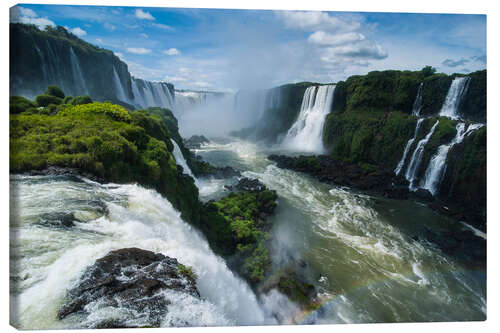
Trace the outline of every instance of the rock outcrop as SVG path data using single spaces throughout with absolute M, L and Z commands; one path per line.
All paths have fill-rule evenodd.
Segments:
M 141 326 L 158 327 L 167 312 L 171 302 L 165 292 L 169 290 L 183 293 L 200 298 L 194 275 L 188 267 L 182 265 L 174 258 L 168 257 L 162 254 L 135 248 L 123 248 L 109 253 L 87 268 L 74 288 L 68 291 L 67 300 L 58 311 L 58 318 L 62 319 L 72 314 L 88 315 L 88 305 L 95 305 L 99 307 L 126 308 L 130 314 L 129 318 L 118 319 L 114 318 L 106 319 L 92 323 L 90 328 L 139 327 L 135 323 L 141 322 Z

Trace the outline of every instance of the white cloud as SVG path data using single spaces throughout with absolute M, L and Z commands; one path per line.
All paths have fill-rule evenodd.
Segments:
M 313 44 L 321 45 L 326 46 L 336 46 L 348 44 L 357 42 L 365 40 L 367 38 L 363 34 L 359 33 L 353 32 L 342 34 L 333 34 L 326 32 L 320 30 L 315 32 L 309 36 L 308 41 Z
M 140 19 L 151 20 L 155 20 L 155 18 L 148 12 L 141 9 L 136 9 L 135 12 L 135 16 Z
M 45 28 L 46 26 L 50 26 L 55 27 L 55 23 L 46 17 L 39 17 L 33 10 L 19 6 L 15 6 L 10 9 L 10 22 L 14 23 L 18 23 L 33 24 L 37 26 L 41 29 Z
M 100 43 L 103 43 L 103 40 L 100 38 L 96 38 L 96 41 Z
M 145 38 L 149 38 L 149 36 L 145 33 L 141 33 L 141 36 Z
M 153 23 L 152 25 L 155 27 L 165 30 L 171 31 L 175 30 L 172 27 L 164 24 L 158 23 Z
M 327 48 L 327 52 L 342 56 L 355 58 L 372 59 L 383 59 L 388 57 L 388 53 L 383 50 L 381 46 L 370 41 L 365 42 L 346 45 L 335 47 Z
M 143 47 L 136 48 L 132 47 L 130 48 L 126 48 L 127 52 L 135 54 L 147 54 L 151 53 L 151 51 L 150 49 L 142 48 Z
M 124 61 L 125 59 L 123 54 L 119 52 L 114 52 L 114 54 L 122 60 Z
M 168 49 L 163 51 L 164 54 L 172 56 L 175 55 L 179 55 L 181 54 L 179 50 L 175 48 L 170 48 Z
M 77 36 L 81 37 L 87 35 L 87 32 L 84 30 L 78 27 L 76 27 L 72 29 L 71 28 L 71 32 Z
M 355 20 L 346 21 L 334 16 L 330 16 L 328 13 L 317 11 L 279 11 L 275 14 L 284 21 L 286 27 L 307 30 L 318 30 L 341 31 L 355 31 L 361 28 L 361 24 Z

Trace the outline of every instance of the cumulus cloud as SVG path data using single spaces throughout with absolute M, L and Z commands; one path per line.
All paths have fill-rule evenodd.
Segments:
M 76 27 L 72 29 L 71 28 L 71 32 L 77 36 L 81 37 L 87 35 L 87 32 L 84 30 L 78 27 Z
M 114 52 L 114 54 L 122 60 L 125 60 L 124 55 L 122 53 L 118 52 Z
M 389 54 L 377 43 L 366 36 L 365 31 L 373 30 L 374 26 L 367 25 L 358 17 L 350 15 L 345 15 L 341 17 L 326 12 L 312 11 L 282 11 L 276 12 L 276 16 L 282 21 L 286 28 L 311 32 L 307 39 L 309 56 L 310 59 L 318 59 L 311 63 L 319 63 L 326 72 L 332 74 L 345 72 L 348 68 L 355 67 L 367 67 L 371 65 L 369 61 L 386 59 Z M 308 73 L 311 75 L 315 72 L 312 68 L 312 73 Z
M 388 54 L 383 50 L 381 46 L 372 42 L 368 42 L 364 43 L 359 43 L 330 48 L 328 48 L 328 51 L 338 55 L 356 58 L 373 59 L 382 59 L 387 58 Z
M 172 56 L 175 55 L 180 55 L 180 51 L 178 49 L 174 48 L 170 48 L 168 49 L 163 51 L 164 54 Z
M 286 27 L 307 30 L 318 30 L 341 31 L 347 32 L 348 31 L 355 31 L 361 28 L 361 24 L 359 22 L 352 20 L 349 21 L 341 19 L 335 16 L 331 16 L 327 13 L 318 11 L 276 11 L 277 16 L 283 20 Z
M 144 48 L 140 47 L 136 48 L 134 47 L 126 48 L 127 52 L 135 54 L 147 54 L 151 53 L 151 49 Z
M 468 63 L 471 60 L 464 58 L 458 59 L 460 60 L 447 59 L 442 62 L 442 64 L 448 67 L 455 67 L 462 66 Z
M 46 27 L 46 26 L 50 26 L 55 27 L 55 23 L 46 17 L 39 17 L 33 10 L 19 6 L 15 6 L 10 9 L 10 22 L 15 23 L 33 24 L 37 26 L 42 29 Z
M 366 40 L 365 36 L 360 33 L 353 32 L 342 34 L 332 34 L 321 30 L 315 32 L 309 36 L 308 41 L 313 44 L 321 45 L 326 46 L 335 46 L 353 43 Z
M 135 16 L 140 19 L 151 20 L 155 20 L 155 18 L 148 12 L 141 9 L 136 9 L 135 12 Z

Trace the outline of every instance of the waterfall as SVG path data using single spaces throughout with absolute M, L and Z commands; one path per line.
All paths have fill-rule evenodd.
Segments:
M 419 168 L 425 147 L 426 144 L 429 140 L 433 134 L 440 120 L 437 120 L 428 133 L 423 139 L 419 141 L 413 153 L 405 175 L 406 179 L 410 182 L 409 186 L 411 190 L 415 189 L 413 185 L 416 177 L 417 172 Z
M 134 105 L 139 108 L 142 108 L 146 106 L 146 101 L 145 103 L 144 97 L 140 90 L 138 85 L 137 80 L 133 79 L 132 78 L 131 83 L 132 90 L 134 97 Z
M 452 82 L 447 94 L 445 101 L 440 111 L 439 116 L 443 116 L 448 117 L 454 119 L 460 119 L 459 115 L 457 114 L 459 106 L 464 95 L 468 87 L 469 77 L 456 77 Z
M 178 165 L 182 166 L 184 173 L 190 176 L 194 179 L 196 180 L 196 179 L 188 165 L 178 145 L 175 140 L 171 139 L 171 141 L 174 147 L 173 154 Z
M 115 67 L 113 65 L 113 77 L 115 88 L 116 96 L 118 100 L 128 103 L 130 101 L 129 100 L 126 96 L 126 94 L 122 84 L 119 76 L 117 72 Z
M 70 47 L 70 59 L 73 75 L 75 87 L 75 91 L 77 91 L 77 94 L 84 95 L 84 94 L 88 94 L 88 90 L 86 86 L 84 77 L 80 67 L 78 59 L 72 47 Z
M 222 99 L 225 95 L 221 93 L 212 92 L 194 91 L 175 91 L 175 107 L 176 111 L 181 112 L 185 112 L 201 106 L 205 106 L 212 103 Z
M 424 82 L 420 83 L 416 98 L 413 105 L 412 112 L 413 115 L 419 117 L 422 106 L 422 95 L 423 87 L 423 83 Z
M 472 124 L 468 126 L 467 130 L 465 130 L 465 123 L 459 123 L 456 127 L 457 133 L 456 135 L 449 144 L 439 146 L 437 151 L 430 161 L 425 173 L 425 176 L 420 183 L 420 187 L 429 190 L 434 195 L 439 192 L 439 188 L 446 171 L 446 162 L 449 151 L 453 146 L 462 142 L 466 136 L 470 134 L 475 130 L 483 126 L 482 124 Z
M 175 110 L 175 98 L 169 87 L 169 84 L 164 82 L 152 82 L 132 77 L 131 79 L 132 91 L 134 95 L 134 99 L 132 102 L 137 108 L 160 107 L 169 109 L 173 111 Z
M 418 131 L 424 119 L 422 118 L 418 119 L 415 130 L 414 135 L 411 139 L 409 139 L 407 143 L 402 157 L 400 161 L 394 171 L 396 175 L 399 175 L 403 167 L 408 153 L 412 145 L 418 134 Z
M 11 319 L 15 326 L 25 329 L 75 328 L 117 318 L 141 324 L 140 317 L 117 304 L 115 309 L 97 306 L 84 309 L 90 313 L 85 323 L 76 318 L 67 317 L 63 320 L 57 320 L 57 311 L 67 292 L 85 269 L 110 251 L 122 248 L 136 247 L 170 256 L 191 267 L 197 276 L 197 286 L 202 299 L 189 297 L 173 298 L 167 316 L 161 326 L 204 326 L 276 324 L 275 320 L 268 315 L 249 286 L 229 269 L 223 259 L 213 253 L 204 237 L 182 219 L 171 203 L 156 192 L 137 185 L 119 185 L 107 186 L 88 181 L 75 181 L 62 177 L 46 177 L 15 176 L 13 180 L 16 187 L 16 200 L 21 208 L 12 227 L 16 235 L 16 244 L 23 244 L 16 249 L 14 274 L 19 277 L 13 287 L 17 291 L 11 295 L 13 304 Z M 75 212 L 86 221 L 65 230 L 39 225 L 39 216 L 59 212 Z M 108 212 L 104 217 L 97 207 L 91 204 L 96 202 L 105 206 Z
M 322 138 L 323 126 L 326 115 L 330 112 L 333 99 L 333 93 L 336 85 L 325 85 L 321 86 L 312 86 L 307 88 L 304 94 L 300 111 L 298 118 L 287 133 L 283 141 L 283 146 L 287 148 L 300 151 L 321 152 L 324 150 Z

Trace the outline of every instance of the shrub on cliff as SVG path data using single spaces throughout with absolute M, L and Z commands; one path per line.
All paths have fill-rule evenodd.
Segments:
M 37 105 L 33 102 L 21 96 L 10 96 L 9 103 L 9 111 L 11 114 L 15 114 L 23 112 L 30 108 L 35 108 L 36 106 Z
M 63 99 L 65 98 L 65 94 L 64 93 L 59 87 L 53 85 L 49 85 L 47 89 L 44 94 L 47 95 L 54 96 Z
M 40 95 L 36 96 L 35 100 L 38 106 L 41 107 L 45 107 L 51 104 L 56 105 L 58 105 L 62 103 L 62 99 L 58 97 L 50 95 L 47 95 L 43 94 L 45 95 Z
M 218 201 L 206 203 L 203 210 L 200 227 L 216 252 L 225 256 L 236 256 L 233 262 L 239 272 L 252 283 L 256 284 L 262 281 L 271 263 L 268 251 L 265 243 L 268 238 L 268 231 L 269 227 L 266 222 L 266 218 L 275 210 L 277 197 L 276 192 L 265 189 L 259 192 L 244 192 L 232 193 Z
M 10 116 L 10 162 L 11 172 L 22 172 L 34 169 L 43 169 L 50 166 L 73 167 L 96 175 L 108 181 L 122 183 L 137 182 L 144 186 L 153 188 L 167 197 L 174 207 L 182 211 L 182 217 L 189 221 L 197 222 L 199 214 L 198 192 L 193 179 L 181 173 L 172 154 L 173 149 L 168 131 L 160 121 L 149 118 L 149 122 L 157 123 L 158 129 L 154 130 L 140 126 L 150 116 L 144 115 L 131 116 L 129 112 L 122 107 L 108 103 L 93 103 L 81 105 L 60 105 L 53 114 L 35 113 L 31 114 L 26 112 Z

